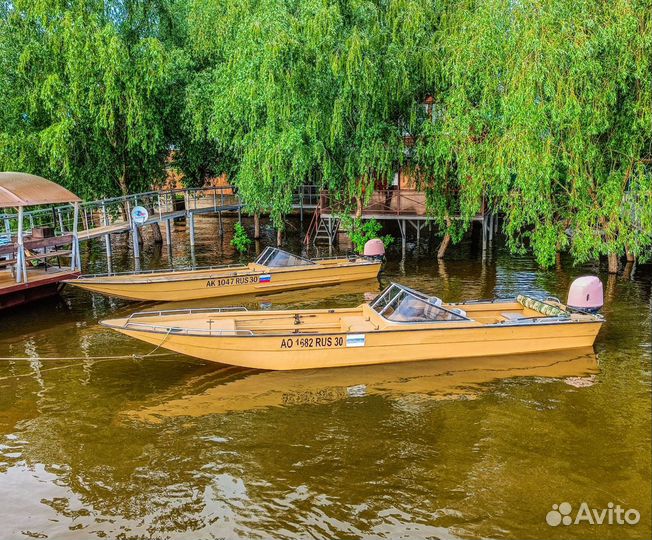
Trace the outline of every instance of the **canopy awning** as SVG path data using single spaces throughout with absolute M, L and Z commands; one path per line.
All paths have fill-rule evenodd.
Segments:
M 47 179 L 34 175 L 15 172 L 0 172 L 0 208 L 13 207 L 23 207 L 50 204 L 60 204 L 82 201 L 79 197 L 63 187 Z

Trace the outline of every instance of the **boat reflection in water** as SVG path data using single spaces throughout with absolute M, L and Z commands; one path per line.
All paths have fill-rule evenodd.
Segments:
M 208 415 L 297 405 L 318 404 L 368 396 L 381 396 L 391 399 L 434 400 L 457 399 L 474 399 L 489 388 L 489 384 L 502 380 L 521 377 L 540 378 L 544 381 L 561 379 L 575 387 L 592 386 L 598 369 L 598 360 L 592 348 L 585 348 L 534 354 L 426 361 L 341 368 L 332 368 L 287 372 L 251 370 L 228 366 L 218 369 L 206 365 L 204 374 L 193 376 L 177 387 L 158 395 L 151 404 L 139 409 L 125 412 L 127 418 L 152 423 L 180 417 L 199 417 Z

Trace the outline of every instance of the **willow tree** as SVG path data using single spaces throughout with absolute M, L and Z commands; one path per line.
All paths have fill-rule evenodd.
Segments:
M 337 14 L 337 33 L 328 50 L 327 78 L 329 82 L 328 106 L 324 121 L 328 131 L 318 134 L 325 150 L 320 164 L 324 173 L 324 184 L 336 193 L 343 194 L 345 199 L 358 200 L 356 211 L 359 216 L 362 201 L 370 196 L 376 184 L 387 183 L 406 161 L 410 143 L 423 118 L 422 101 L 432 90 L 438 67 L 431 55 L 433 35 L 437 26 L 438 11 L 436 3 L 428 0 L 391 0 L 386 2 L 336 2 L 333 9 Z
M 553 264 L 557 252 L 567 248 L 578 262 L 608 254 L 610 271 L 617 271 L 618 257 L 627 249 L 634 255 L 644 255 L 652 243 L 652 217 L 649 211 L 652 189 L 649 165 L 652 140 L 652 6 L 650 1 L 620 0 L 609 2 L 550 0 L 518 2 L 495 0 L 484 2 L 452 2 L 445 8 L 436 48 L 444 66 L 433 122 L 425 125 L 417 154 L 425 167 L 430 164 L 428 194 L 443 211 L 452 200 L 467 220 L 479 207 L 483 197 L 505 216 L 504 230 L 513 249 L 521 252 L 529 245 L 542 266 Z
M 17 0 L 3 4 L 0 39 L 0 168 L 31 171 L 56 179 L 82 195 L 87 197 L 142 191 L 162 176 L 168 148 L 165 132 L 165 114 L 175 56 L 169 54 L 158 35 L 165 19 L 165 30 L 169 30 L 169 23 L 161 9 L 162 3 L 75 0 L 71 2 Z
M 193 2 L 190 21 L 194 61 L 205 66 L 190 92 L 189 108 L 198 133 L 206 129 L 216 144 L 233 153 L 237 161 L 234 180 L 251 212 L 268 211 L 277 227 L 282 227 L 283 216 L 291 210 L 292 192 L 310 177 L 329 189 L 346 203 L 369 195 L 376 179 L 390 177 L 405 158 L 404 139 L 417 104 L 425 93 L 426 83 L 423 75 L 429 65 L 427 45 L 432 32 L 432 2 L 417 0 L 395 0 L 384 2 L 300 0 L 204 0 Z
M 311 144 L 308 121 L 312 113 L 306 95 L 313 90 L 310 86 L 315 74 L 309 51 L 301 34 L 303 13 L 310 8 L 310 2 L 285 3 L 280 1 L 209 0 L 193 2 L 190 15 L 191 57 L 201 68 L 188 93 L 189 116 L 197 135 L 207 134 L 224 154 L 233 156 L 235 163 L 233 180 L 251 213 L 269 212 L 278 230 L 283 229 L 283 217 L 292 209 L 292 193 L 297 186 L 304 182 L 314 163 L 314 149 Z

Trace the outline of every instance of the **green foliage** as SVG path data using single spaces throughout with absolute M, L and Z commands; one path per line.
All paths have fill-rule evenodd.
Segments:
M 162 41 L 161 34 L 169 34 L 170 26 L 164 2 L 156 5 L 146 2 L 97 2 L 90 0 L 75 0 L 64 3 L 53 0 L 18 0 L 4 5 L 0 29 L 0 169 L 33 172 L 59 181 L 86 198 L 146 190 L 155 181 L 162 178 L 169 144 L 165 126 L 178 55 Z
M 543 267 L 552 265 L 557 251 L 568 248 L 579 263 L 606 253 L 622 254 L 625 248 L 642 257 L 652 244 L 652 232 L 642 204 L 651 198 L 652 177 L 649 165 L 652 145 L 652 5 L 649 0 L 617 0 L 613 2 L 550 0 L 513 3 L 507 0 L 493 0 L 481 3 L 461 2 L 447 4 L 437 38 L 438 55 L 442 68 L 435 97 L 433 120 L 423 126 L 414 154 L 435 220 L 441 224 L 442 218 L 460 212 L 457 237 L 484 202 L 505 215 L 504 231 L 515 252 L 530 247 Z
M 330 188 L 345 202 L 369 192 L 376 179 L 390 177 L 404 158 L 403 133 L 429 82 L 422 77 L 429 59 L 426 47 L 436 23 L 431 16 L 432 2 L 421 0 L 392 0 L 388 2 L 252 0 L 203 0 L 192 2 L 190 18 L 191 52 L 196 63 L 205 65 L 189 92 L 193 123 L 198 134 L 207 133 L 217 146 L 235 155 L 236 164 L 233 179 L 251 212 L 269 211 L 276 227 L 283 227 L 282 217 L 291 210 L 293 190 L 310 178 Z
M 652 237 L 652 0 L 527 0 L 516 3 L 510 0 L 220 0 L 94 1 L 18 0 L 0 3 L 0 169 L 33 172 L 55 179 L 87 197 L 146 189 L 161 179 L 168 164 L 184 171 L 188 185 L 200 185 L 210 176 L 227 173 L 252 213 L 269 212 L 275 227 L 283 230 L 295 188 L 309 180 L 330 191 L 342 211 L 358 208 L 401 167 L 426 194 L 428 217 L 457 242 L 483 208 L 505 215 L 503 230 L 513 251 L 531 249 L 542 266 L 552 265 L 557 251 L 568 250 L 580 262 L 608 254 L 623 254 L 626 249 L 643 259 L 651 253 Z M 165 162 L 172 148 L 174 163 Z
M 389 247 L 395 239 L 390 235 L 379 236 L 382 229 L 382 225 L 374 219 L 364 220 L 345 217 L 342 224 L 350 238 L 357 253 L 362 253 L 365 245 L 370 239 L 380 238 L 383 242 L 385 248 Z
M 234 229 L 234 234 L 231 240 L 231 244 L 238 252 L 243 253 L 247 252 L 248 249 L 252 242 L 247 233 L 245 229 L 240 223 L 236 223 Z

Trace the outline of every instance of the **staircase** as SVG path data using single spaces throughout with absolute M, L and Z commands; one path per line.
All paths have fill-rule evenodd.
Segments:
M 317 208 L 310 223 L 303 243 L 306 245 L 322 243 L 334 244 L 341 220 L 339 218 L 331 217 L 325 218 L 321 216 L 318 208 Z
M 320 242 L 326 242 L 330 245 L 333 245 L 335 241 L 339 227 L 340 222 L 340 218 L 320 218 L 314 239 L 314 243 L 316 244 Z

